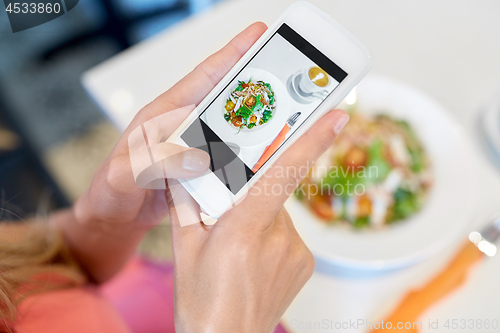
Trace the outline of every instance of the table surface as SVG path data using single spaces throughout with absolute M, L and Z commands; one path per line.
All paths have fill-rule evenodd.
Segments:
M 372 72 L 401 80 L 426 93 L 444 106 L 464 127 L 476 149 L 474 157 L 481 195 L 476 217 L 470 229 L 478 229 L 494 211 L 500 207 L 500 175 L 483 153 L 477 124 L 481 106 L 497 91 L 500 80 L 500 2 L 493 0 L 477 2 L 458 0 L 437 1 L 425 0 L 410 2 L 383 0 L 376 1 L 348 0 L 319 0 L 311 1 L 330 14 L 368 46 L 372 53 L 374 62 Z M 293 0 L 255 0 L 251 2 L 236 0 L 220 3 L 208 11 L 189 18 L 176 26 L 110 59 L 85 73 L 82 79 L 84 86 L 109 118 L 120 130 L 124 129 L 138 110 L 174 84 L 206 57 L 224 45 L 238 32 L 257 19 L 270 25 Z M 454 254 L 461 242 L 457 241 L 453 246 L 430 259 L 405 269 L 368 276 L 357 276 L 341 270 L 327 274 L 317 271 L 289 308 L 284 321 L 296 332 L 363 332 L 364 328 L 352 329 L 309 329 L 304 325 L 325 320 L 339 322 L 361 319 L 378 320 L 377 316 L 403 296 L 408 289 L 420 285 L 435 274 Z M 500 288 L 498 284 L 500 273 L 500 255 L 486 260 L 473 270 L 464 287 L 435 305 L 422 316 L 425 332 L 437 332 L 427 328 L 428 320 L 439 320 L 441 328 L 446 319 L 500 319 Z M 489 329 L 480 332 L 492 332 L 497 330 Z M 471 331 L 458 329 L 452 332 Z

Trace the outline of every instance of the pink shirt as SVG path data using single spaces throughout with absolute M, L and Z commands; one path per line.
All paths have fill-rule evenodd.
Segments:
M 118 313 L 109 301 L 99 294 L 95 288 L 85 287 L 87 288 L 75 288 L 48 292 L 27 298 L 18 306 L 18 317 L 14 327 L 16 333 L 42 333 L 46 332 L 57 333 L 87 333 L 91 332 L 96 333 L 130 333 L 129 329 Z
M 15 333 L 145 333 L 174 333 L 174 302 L 173 298 L 174 284 L 174 276 L 173 265 L 156 263 L 136 257 L 111 281 L 100 287 L 90 287 L 77 288 L 48 292 L 29 297 L 18 306 L 18 318 L 14 326 Z M 274 333 L 286 333 L 282 326 L 278 325 Z M 0 333 L 2 328 L 0 324 Z

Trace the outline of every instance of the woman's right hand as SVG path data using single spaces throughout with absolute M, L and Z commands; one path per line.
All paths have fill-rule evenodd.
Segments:
M 313 256 L 297 233 L 289 216 L 283 206 L 284 202 L 306 174 L 314 161 L 333 143 L 336 135 L 349 119 L 345 111 L 335 110 L 326 115 L 288 149 L 250 190 L 246 198 L 238 205 L 224 214 L 214 226 L 207 226 L 202 223 L 180 227 L 173 201 L 169 199 L 175 267 L 175 311 L 177 332 L 215 332 L 219 333 L 272 332 L 284 312 L 312 274 L 314 266 Z M 187 192 L 176 193 L 185 204 L 196 205 Z

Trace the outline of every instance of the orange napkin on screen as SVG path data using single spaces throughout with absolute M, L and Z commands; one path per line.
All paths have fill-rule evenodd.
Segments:
M 290 130 L 290 128 L 286 123 L 283 128 L 271 144 L 271 145 L 267 146 L 260 158 L 253 168 L 252 171 L 255 173 L 276 151 L 280 146 L 284 140 L 287 134 Z

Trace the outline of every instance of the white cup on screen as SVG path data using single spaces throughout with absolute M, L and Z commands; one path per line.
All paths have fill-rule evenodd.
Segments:
M 327 93 L 328 91 L 327 89 L 331 83 L 331 80 L 328 75 L 324 70 L 317 66 L 313 66 L 303 72 L 299 84 L 300 89 L 305 93 L 317 95 L 319 96 Z

